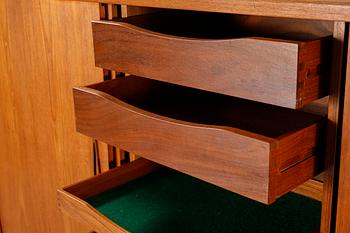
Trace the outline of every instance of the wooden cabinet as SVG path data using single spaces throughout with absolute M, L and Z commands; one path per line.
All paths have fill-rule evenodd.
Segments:
M 280 171 L 307 159 L 319 160 L 320 156 L 313 156 L 313 152 L 320 150 L 325 157 L 321 228 L 322 233 L 334 232 L 336 224 L 338 233 L 346 232 L 346 227 L 343 223 L 348 221 L 346 193 L 348 146 L 346 117 L 348 113 L 348 101 L 343 103 L 345 82 L 348 75 L 348 47 L 350 12 L 350 5 L 347 1 L 305 0 L 275 1 L 259 0 L 251 1 L 229 0 L 218 1 L 186 0 L 156 1 L 134 0 L 105 0 L 99 17 L 99 0 L 63 1 L 36 0 L 31 1 L 0 1 L 0 16 L 2 24 L 0 28 L 0 146 L 2 150 L 0 168 L 0 229 L 1 233 L 42 232 L 88 232 L 94 230 L 105 232 L 124 232 L 130 230 L 117 222 L 113 222 L 97 212 L 85 195 L 97 195 L 114 188 L 124 190 L 122 183 L 126 185 L 139 175 L 142 180 L 148 172 L 165 168 L 142 158 L 131 164 L 143 164 L 150 170 L 143 174 L 123 175 L 128 166 L 117 169 L 60 190 L 58 196 L 61 209 L 83 221 L 81 225 L 61 215 L 57 209 L 56 189 L 93 175 L 94 160 L 93 155 L 98 150 L 91 144 L 102 145 L 90 138 L 77 134 L 74 127 L 72 88 L 102 82 L 102 70 L 94 68 L 94 56 L 99 67 L 116 70 L 109 73 L 125 72 L 149 78 L 147 82 L 154 83 L 158 80 L 200 89 L 200 94 L 209 91 L 234 96 L 290 108 L 293 116 L 305 113 L 296 113 L 309 102 L 322 96 L 329 94 L 327 125 L 323 135 L 327 135 L 326 148 L 319 150 L 318 128 L 323 120 L 305 123 L 302 127 L 293 128 L 294 124 L 279 137 L 264 136 L 264 132 L 255 132 L 235 126 L 225 126 L 224 130 L 213 123 L 203 120 L 192 122 L 184 118 L 186 113 L 176 117 L 166 116 L 163 112 L 148 110 L 129 101 L 138 96 L 126 95 L 124 101 L 115 95 L 108 85 L 100 84 L 74 90 L 87 99 L 98 99 L 99 104 L 103 103 L 111 118 L 117 112 L 122 112 L 122 120 L 139 118 L 141 122 L 154 122 L 152 130 L 159 132 L 161 122 L 171 134 L 174 126 L 178 127 L 177 136 L 187 134 L 189 128 L 201 129 L 205 138 L 213 132 L 218 133 L 220 139 L 230 139 L 244 136 L 245 142 L 254 140 L 260 145 L 283 145 L 273 149 L 282 152 L 284 139 L 303 153 L 280 160 L 279 154 L 266 149 L 263 162 L 272 165 L 275 170 L 263 177 L 269 179 L 276 176 Z M 152 7 L 145 10 L 152 12 L 160 8 L 227 13 L 242 25 L 261 35 L 271 22 L 275 22 L 270 34 L 263 38 L 248 38 L 242 34 L 235 38 L 210 38 L 177 34 L 140 25 L 130 18 L 120 19 L 131 6 Z M 278 91 L 277 82 L 263 83 L 264 90 L 254 89 L 254 85 L 245 85 L 231 93 L 233 83 L 213 83 L 210 87 L 202 81 L 219 77 L 214 66 L 221 67 L 238 58 L 232 56 L 237 42 L 244 44 L 253 43 L 250 51 L 248 59 L 262 59 L 266 62 L 278 61 L 288 67 L 288 77 L 281 85 L 289 87 L 272 97 L 270 90 Z M 139 139 L 130 137 L 113 137 L 106 131 L 98 135 L 84 128 L 91 119 L 79 121 L 85 117 L 77 111 L 78 129 L 93 136 L 128 149 L 151 159 L 213 183 L 218 183 L 203 167 L 207 156 L 213 156 L 218 150 L 227 153 L 224 142 L 211 145 L 212 151 L 195 150 L 202 154 L 197 171 L 188 170 L 180 161 L 180 157 L 172 161 L 154 152 L 149 144 L 135 143 Z M 186 48 L 187 54 L 199 55 L 204 52 L 210 58 L 221 56 L 223 63 L 211 59 L 206 67 L 192 59 L 183 59 L 175 48 Z M 169 64 L 162 60 L 174 49 L 177 53 L 177 65 L 187 69 L 177 69 L 170 75 L 164 75 L 161 69 Z M 255 84 L 254 68 L 262 70 L 261 63 L 256 62 L 251 66 L 231 66 L 227 68 L 233 74 L 244 69 L 248 78 Z M 296 185 L 288 187 L 281 186 L 281 192 L 277 194 L 269 191 L 280 188 L 266 189 L 263 198 L 252 195 L 255 185 L 249 197 L 265 202 L 271 201 Z M 175 148 L 172 153 L 191 151 L 197 149 L 181 140 L 179 146 L 169 143 L 166 148 Z M 294 176 L 298 184 L 317 173 L 318 165 L 305 166 L 306 176 Z M 105 171 L 109 166 L 110 156 L 107 152 L 107 145 L 100 148 L 102 164 Z M 135 59 L 141 57 L 145 61 L 159 64 L 159 70 L 149 70 Z M 142 46 L 137 50 L 121 51 L 132 38 Z M 326 56 L 321 51 L 329 46 L 327 36 L 332 35 L 332 56 Z M 313 40 L 295 39 L 293 34 L 297 31 L 311 35 Z M 283 68 L 271 66 L 266 73 L 276 78 Z M 118 59 L 127 60 L 127 52 L 135 53 L 127 64 L 113 64 Z M 149 47 L 160 50 L 162 57 L 149 57 Z M 217 54 L 212 50 L 223 45 L 230 53 Z M 119 39 L 115 34 L 116 30 L 128 33 L 129 37 Z M 337 201 L 339 168 L 341 168 L 339 190 L 341 200 Z M 110 83 L 127 82 L 137 77 L 128 77 Z M 287 38 L 274 37 L 276 30 L 280 30 Z M 200 75 L 191 80 L 188 74 L 196 70 Z M 134 89 L 143 98 L 148 96 L 139 89 Z M 135 130 L 134 124 L 125 126 L 126 130 Z M 311 83 L 303 82 L 313 72 Z M 106 23 L 98 22 L 99 18 L 113 20 Z M 280 54 L 274 47 L 283 49 L 286 53 Z M 201 143 L 210 141 L 196 136 Z M 171 137 L 163 132 L 162 140 Z M 103 190 L 99 189 L 100 181 L 105 185 Z M 257 44 L 270 48 L 267 52 Z M 197 49 L 185 47 L 192 43 Z M 165 47 L 169 43 L 180 47 Z M 305 56 L 316 53 L 316 58 Z M 108 35 L 111 42 L 103 41 Z M 307 140 L 299 140 L 302 134 Z M 135 7 L 135 12 L 144 12 Z M 119 47 L 113 41 L 124 45 Z M 298 140 L 291 140 L 295 134 Z M 299 97 L 306 98 L 300 102 Z
M 191 34 L 182 34 L 180 25 L 160 13 L 117 20 L 119 22 L 93 22 L 96 66 L 129 73 L 160 81 L 152 81 L 133 76 L 74 90 L 77 118 L 77 128 L 80 132 L 124 148 L 147 158 L 243 195 L 266 203 L 270 203 L 317 173 L 317 156 L 312 156 L 319 151 L 326 152 L 326 174 L 323 200 L 321 232 L 331 232 L 332 212 L 332 196 L 334 188 L 334 166 L 337 156 L 338 117 L 337 113 L 341 108 L 341 98 L 342 60 L 347 27 L 344 23 L 332 23 L 323 21 L 289 21 L 284 19 L 270 18 L 271 22 L 281 21 L 288 28 L 286 34 L 268 30 L 263 39 L 259 38 L 259 25 L 266 23 L 262 18 L 252 17 L 254 24 L 248 24 L 248 33 L 245 27 L 237 27 L 238 33 L 229 36 L 215 32 L 213 37 L 203 34 L 202 28 L 194 27 L 197 31 L 186 30 Z M 321 123 L 317 123 L 315 128 L 309 132 L 306 128 L 295 128 L 285 138 L 281 135 L 277 136 L 278 148 L 282 152 L 267 151 L 267 159 L 259 165 L 266 163 L 270 170 L 266 173 L 258 173 L 265 169 L 245 170 L 256 161 L 247 162 L 245 167 L 227 161 L 234 159 L 240 153 L 224 156 L 231 159 L 223 161 L 234 171 L 228 177 L 235 177 L 240 185 L 227 186 L 221 178 L 226 176 L 226 169 L 213 162 L 218 179 L 206 169 L 209 160 L 216 157 L 205 148 L 212 148 L 216 152 L 222 152 L 224 147 L 243 152 L 242 148 L 229 146 L 247 144 L 235 138 L 242 135 L 248 140 L 262 140 L 261 136 L 273 138 L 262 131 L 258 133 L 252 128 L 241 128 L 248 117 L 235 109 L 245 109 L 245 104 L 238 107 L 217 104 L 209 105 L 220 95 L 211 93 L 209 98 L 204 98 L 207 90 L 223 94 L 290 108 L 298 108 L 326 94 L 328 89 L 330 96 L 328 113 L 327 148 L 320 148 L 317 140 L 322 140 Z M 204 120 L 206 115 L 211 120 L 216 119 L 211 112 L 201 112 L 202 106 L 194 101 L 192 94 L 197 92 L 203 98 L 209 109 L 223 113 L 223 109 L 232 109 L 226 116 L 233 112 L 242 117 L 241 121 L 230 117 L 226 122 L 238 122 L 239 127 L 225 124 L 220 120 L 212 122 Z M 192 144 L 179 143 L 180 149 L 170 142 L 180 138 L 193 138 L 197 141 Z M 316 28 L 320 31 L 315 34 L 297 34 L 303 22 L 306 33 Z M 293 44 L 296 49 L 293 53 L 274 54 L 282 50 Z M 218 130 L 218 134 L 228 130 L 232 133 L 222 137 L 219 135 L 209 136 L 212 129 Z M 257 181 L 261 184 L 268 184 L 267 190 L 251 181 L 258 177 L 269 181 Z M 253 148 L 249 142 L 245 148 L 248 152 L 247 158 L 261 158 L 250 154 Z M 245 17 L 237 16 L 232 22 L 238 19 L 238 25 L 243 26 Z M 282 66 L 263 66 L 258 59 Z M 212 66 L 217 67 L 225 66 L 222 70 L 230 72 L 216 73 Z M 263 111 L 255 114 L 263 119 L 274 119 L 270 115 L 265 118 Z M 203 21 L 206 26 L 215 21 L 205 16 Z M 233 98 L 226 96 L 227 100 L 220 99 L 219 103 L 231 103 Z M 297 156 L 288 156 L 288 151 L 300 151 Z M 257 109 L 264 104 L 259 103 L 246 109 Z M 298 119 L 295 110 L 290 111 L 293 120 Z M 286 76 L 281 75 L 282 67 L 288 67 Z M 186 113 L 193 110 L 196 114 L 189 119 Z M 217 138 L 222 138 L 216 145 L 208 145 Z M 273 95 L 279 90 L 279 83 L 285 93 Z M 197 59 L 207 54 L 210 61 Z M 307 81 L 310 71 L 316 79 Z M 146 137 L 148 131 L 159 138 Z M 174 90 L 190 90 L 189 92 L 173 93 Z M 178 103 L 167 96 L 184 97 L 177 99 Z M 186 153 L 191 151 L 201 155 L 197 157 Z M 265 76 L 276 80 L 263 82 Z M 239 74 L 244 74 L 247 81 L 245 84 Z M 216 77 L 212 80 L 205 78 L 206 74 Z M 333 30 L 333 40 L 326 36 Z M 292 60 L 296 63 L 292 65 L 283 62 Z M 258 154 L 263 154 L 263 147 L 259 147 Z M 274 16 L 284 16 L 280 10 Z M 257 28 L 258 34 L 250 38 L 246 35 L 254 35 Z M 193 145 L 204 145 L 199 148 L 193 149 Z M 238 61 L 242 62 L 241 66 L 232 64 Z M 146 1 L 139 5 L 151 6 Z M 185 26 L 190 27 L 197 22 L 192 22 Z M 157 88 L 165 92 L 160 96 Z M 238 178 L 237 174 L 249 174 Z M 327 19 L 318 15 L 316 19 Z M 196 91 L 188 87 L 202 89 Z M 334 49 L 330 52 L 332 41 Z M 119 55 L 117 45 L 121 46 Z M 203 130 L 200 134 L 192 132 Z M 175 83 L 186 87 L 174 86 Z M 205 13 L 193 13 L 201 16 Z M 239 60 L 239 56 L 248 58 Z M 306 135 L 305 141 L 300 135 Z M 256 122 L 252 117 L 249 122 Z M 163 81 L 174 84 L 159 83 Z M 278 172 L 287 176 L 279 176 Z M 335 5 L 329 4 L 330 9 Z M 287 56 L 282 59 L 281 54 Z M 282 8 L 287 6 L 281 3 Z M 273 121 L 277 126 L 278 121 Z

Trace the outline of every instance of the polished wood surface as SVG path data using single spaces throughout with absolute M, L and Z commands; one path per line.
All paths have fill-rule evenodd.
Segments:
M 112 187 L 116 187 L 124 184 L 154 171 L 160 168 L 161 166 L 153 162 L 143 159 L 138 159 L 134 161 L 119 168 L 113 169 L 96 176 L 94 178 L 85 180 L 69 186 L 62 189 L 65 191 L 71 193 L 80 198 L 85 199 L 91 197 L 108 190 Z
M 2 149 L 0 168 L 0 183 L 2 188 L 0 192 L 0 217 L 4 233 L 29 232 L 91 232 L 86 227 L 82 227 L 62 217 L 56 209 L 54 189 L 88 176 L 92 174 L 92 144 L 90 139 L 76 135 L 73 129 L 71 103 L 71 87 L 78 84 L 83 85 L 98 81 L 101 73 L 93 68 L 90 24 L 90 19 L 98 19 L 96 12 L 97 4 L 83 4 L 46 0 L 18 1 L 2 0 L 0 4 L 0 16 L 1 20 L 0 31 L 0 145 Z M 286 0 L 282 1 L 256 0 L 258 1 L 234 0 L 217 1 L 213 0 L 204 2 L 199 0 L 152 1 L 138 0 L 104 0 L 112 2 L 121 2 L 139 5 L 236 13 L 317 19 L 344 20 L 349 21 L 349 1 Z M 323 232 L 329 232 L 330 217 L 331 209 L 330 205 L 333 186 L 332 176 L 327 179 L 323 205 Z M 336 24 L 335 34 L 338 41 L 341 37 L 341 22 Z M 337 100 L 332 100 L 331 109 L 337 109 Z M 335 114 L 331 114 L 330 123 L 336 123 Z M 341 70 L 341 65 L 337 57 L 338 66 L 334 65 Z M 338 47 L 335 58 L 340 55 Z M 344 219 L 348 216 L 343 208 L 344 213 Z M 348 147 L 348 141 L 343 146 Z
M 350 139 L 350 48 L 349 46 L 347 56 L 347 68 L 345 88 L 344 109 L 342 131 L 341 155 L 340 160 L 340 169 L 339 186 L 338 203 L 337 216 L 336 229 L 336 233 L 341 233 L 350 232 L 350 195 Z M 350 37 L 348 37 L 349 42 L 350 41 Z
M 350 21 L 350 2 L 347 0 L 220 0 L 222 1 L 214 0 L 161 0 L 157 1 L 147 0 L 79 0 L 77 1 L 101 2 L 128 5 L 133 6 L 139 6 L 165 8 L 190 10 L 205 11 L 231 13 L 249 15 L 256 15 L 280 17 L 315 19 L 319 19 L 339 21 Z
M 293 192 L 306 196 L 319 201 L 322 201 L 323 186 L 323 182 L 322 182 L 315 180 L 310 180 L 299 186 L 297 188 L 293 190 Z
M 72 86 L 97 82 L 103 78 L 100 71 L 94 67 L 91 21 L 98 19 L 98 9 L 97 4 L 46 0 L 0 0 L 0 7 L 0 149 L 0 216 L 3 233 L 85 233 L 91 230 L 63 216 L 58 210 L 56 200 L 56 189 L 93 175 L 92 156 L 92 140 L 76 133 L 74 125 Z
M 334 232 L 334 201 L 336 198 L 333 191 L 337 188 L 336 182 L 338 182 L 336 178 L 335 169 L 338 169 L 334 166 L 339 155 L 339 149 L 338 151 L 340 140 L 341 118 L 342 108 L 341 104 L 342 92 L 342 82 L 345 76 L 343 67 L 344 63 L 345 53 L 344 49 L 348 46 L 345 40 L 347 31 L 345 22 L 335 22 L 334 27 L 334 36 L 332 62 L 332 70 L 330 86 L 330 90 L 328 114 L 328 122 L 325 165 L 324 182 L 324 189 L 322 201 L 321 231 L 323 233 Z
M 118 168 L 116 168 L 102 174 L 67 187 L 63 189 L 59 189 L 57 193 L 58 195 L 58 204 L 60 209 L 65 213 L 79 221 L 88 225 L 94 230 L 100 233 L 121 233 L 128 232 L 104 216 L 91 206 L 91 205 L 84 201 L 88 198 L 126 183 L 153 172 L 160 168 L 159 165 L 150 161 L 141 158 L 129 164 Z
M 323 159 L 317 145 L 321 137 L 322 117 L 293 110 L 257 103 L 236 98 L 131 76 L 126 78 L 113 80 L 85 88 L 75 88 L 74 93 L 77 131 L 108 143 L 122 148 L 159 163 L 170 167 L 251 198 L 266 203 L 272 203 L 275 199 L 316 175 L 319 170 L 318 161 Z
M 176 11 L 167 11 L 141 16 L 128 17 L 120 22 L 93 22 L 95 57 L 96 65 L 101 68 L 116 70 L 140 76 L 229 95 L 290 108 L 299 108 L 310 102 L 325 96 L 329 80 L 329 65 L 332 41 L 330 37 L 324 37 L 328 32 L 328 28 L 316 34 L 299 32 L 294 31 L 301 26 L 293 20 L 278 21 L 282 29 L 274 28 L 257 33 L 256 29 L 266 25 L 266 19 L 255 20 L 255 25 L 241 24 L 242 19 L 236 16 L 192 12 L 188 13 Z M 306 25 L 311 27 L 320 25 L 319 21 Z M 289 26 L 292 21 L 295 28 Z M 319 34 L 323 36 L 320 40 Z

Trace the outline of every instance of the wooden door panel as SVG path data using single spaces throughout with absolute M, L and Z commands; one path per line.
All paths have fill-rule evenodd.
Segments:
M 92 229 L 86 229 L 62 216 L 57 207 L 56 198 L 56 189 L 63 186 L 93 175 L 92 162 L 92 140 L 76 133 L 74 123 L 72 91 L 72 86 L 79 84 L 85 84 L 102 80 L 101 70 L 94 68 L 91 28 L 90 21 L 99 18 L 98 5 L 94 3 L 85 3 L 45 0 L 19 1 L 3 0 L 0 4 L 0 68 L 0 180 L 0 218 L 2 222 L 3 233 L 45 232 L 87 232 Z

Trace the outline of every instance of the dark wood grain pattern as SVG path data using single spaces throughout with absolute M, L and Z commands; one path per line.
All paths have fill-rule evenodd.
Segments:
M 267 0 L 186 0 L 163 0 L 159 1 L 143 0 L 80 0 L 78 1 L 98 2 L 102 2 L 128 5 L 133 6 L 139 6 L 165 8 L 204 11 L 219 12 L 239 14 L 250 15 L 256 15 L 281 17 L 312 19 L 318 19 L 338 21 L 350 21 L 350 4 L 348 0 L 273 0 L 275 1 Z
M 163 165 L 170 167 L 232 191 L 264 203 L 271 203 L 279 196 L 316 175 L 319 171 L 318 158 L 322 158 L 318 145 L 321 139 L 318 135 L 322 127 L 322 117 L 293 110 L 198 90 L 132 76 L 127 78 L 113 80 L 88 87 L 75 88 L 74 93 L 77 130 L 82 133 L 140 155 Z M 279 179 L 280 174 L 283 178 Z
M 328 36 L 318 39 L 317 35 L 300 33 L 294 31 L 282 32 L 272 28 L 271 32 L 267 30 L 259 37 L 252 25 L 239 26 L 240 19 L 228 15 L 196 13 L 192 12 L 188 13 L 173 11 L 168 11 L 144 16 L 136 16 L 125 19 L 121 22 L 93 22 L 93 29 L 96 66 L 103 68 L 116 70 L 144 77 L 211 91 L 290 108 L 299 108 L 306 104 L 327 94 L 327 90 L 329 73 L 327 69 L 331 51 L 331 40 Z

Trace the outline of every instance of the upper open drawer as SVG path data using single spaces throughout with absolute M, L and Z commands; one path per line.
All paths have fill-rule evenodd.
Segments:
M 110 69 L 135 75 L 201 89 L 257 101 L 290 108 L 299 108 L 312 101 L 326 95 L 328 88 L 328 75 L 332 38 L 328 36 L 330 33 L 322 22 L 289 20 L 258 17 L 252 19 L 233 15 L 180 11 L 167 11 L 163 12 L 125 18 L 117 22 L 93 22 L 93 30 L 96 65 L 101 68 Z
M 76 123 L 78 131 L 89 136 L 134 153 L 146 158 L 196 177 L 245 196 L 266 203 L 272 203 L 279 197 L 317 174 L 322 167 L 322 130 L 324 121 L 322 117 L 311 114 L 237 98 L 133 76 L 104 82 L 87 87 L 75 88 L 74 92 Z

